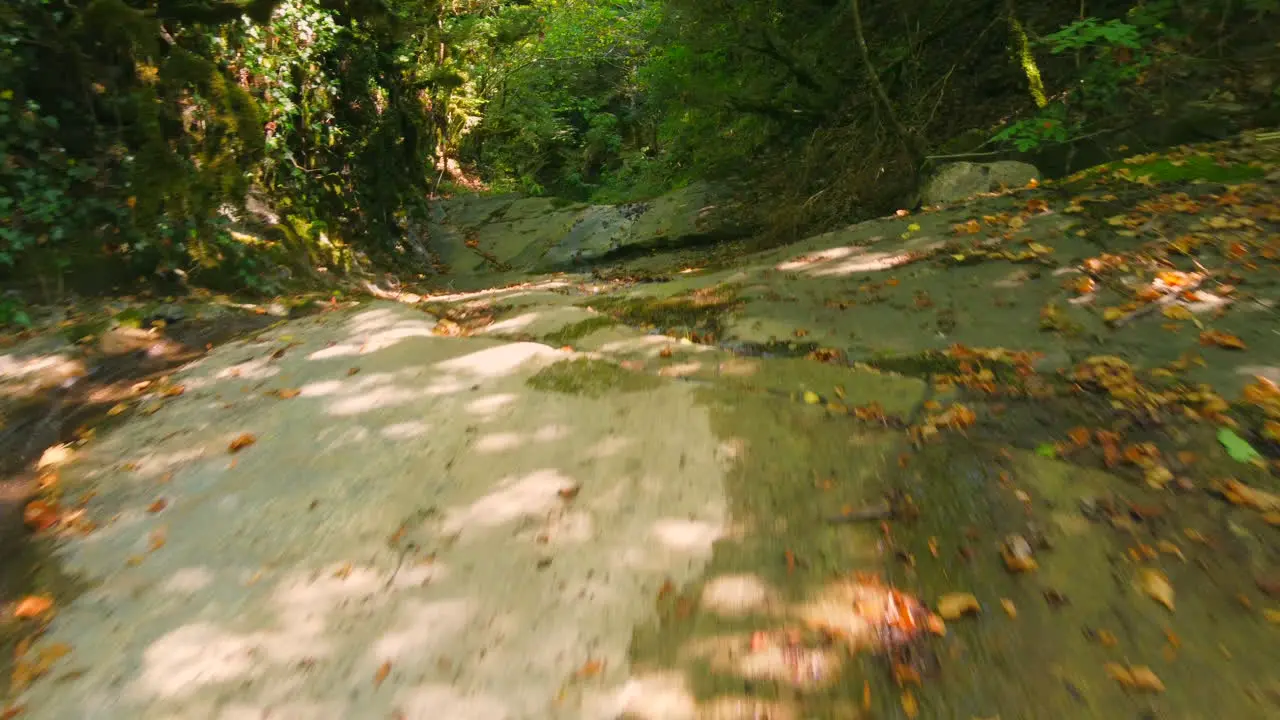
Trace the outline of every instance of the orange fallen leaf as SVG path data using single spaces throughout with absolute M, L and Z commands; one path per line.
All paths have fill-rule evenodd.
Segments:
M 1214 346 L 1226 349 L 1235 349 L 1239 350 L 1246 349 L 1245 343 L 1237 337 L 1233 335 L 1214 330 L 1206 330 L 1201 333 L 1199 337 L 1200 344 L 1204 346 Z
M 1087 446 L 1090 441 L 1091 433 L 1089 429 L 1084 427 L 1075 427 L 1068 431 L 1068 436 L 1074 444 L 1080 447 Z
M 153 530 L 149 537 L 148 547 L 149 551 L 155 551 L 163 547 L 167 541 L 167 532 L 166 528 L 162 527 Z
M 162 394 L 163 397 L 174 397 L 182 395 L 185 391 L 185 386 L 179 385 L 174 385 L 165 389 Z
M 373 682 L 376 689 L 385 681 L 389 674 L 391 669 L 391 661 L 384 661 L 378 668 L 375 673 Z
M 1107 674 L 1118 682 L 1126 689 L 1142 692 L 1151 692 L 1158 693 L 1165 691 L 1165 686 L 1149 667 L 1143 666 L 1126 666 L 1115 663 L 1109 663 L 1104 666 Z
M 571 485 L 573 486 L 563 487 L 557 491 L 557 495 L 564 500 L 571 500 L 577 497 L 580 491 L 581 487 L 580 485 Z
M 168 500 L 162 497 L 157 499 L 147 507 L 147 511 L 150 513 L 157 513 L 165 509 L 167 506 Z
M 575 673 L 575 677 L 579 679 L 585 679 L 597 676 L 604 670 L 605 665 L 603 661 L 597 660 L 587 660 Z
M 32 530 L 37 532 L 46 530 L 59 522 L 59 514 L 55 506 L 42 500 L 33 500 L 24 507 L 23 518 L 25 524 Z
M 300 389 L 286 388 L 282 388 L 270 392 L 269 394 L 273 395 L 281 399 L 291 399 L 299 396 L 301 392 Z
M 235 453 L 255 443 L 257 438 L 249 433 L 245 433 L 232 440 L 228 447 L 230 453 Z
M 51 609 L 54 603 L 51 597 L 44 595 L 27 596 L 20 600 L 14 609 L 13 614 L 15 618 L 33 618 L 42 615 Z

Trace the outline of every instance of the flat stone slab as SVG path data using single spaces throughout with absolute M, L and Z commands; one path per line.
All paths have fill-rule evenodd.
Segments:
M 694 404 L 691 387 L 660 381 L 653 390 L 589 397 L 538 391 L 525 384 L 533 373 L 575 355 L 538 344 L 434 337 L 429 315 L 392 303 L 373 303 L 282 324 L 253 340 L 224 345 L 172 379 L 185 390 L 87 447 L 63 475 L 65 487 L 95 491 L 87 511 L 102 527 L 64 544 L 66 571 L 82 576 L 92 588 L 63 608 L 33 650 L 64 642 L 72 651 L 25 693 L 26 717 L 56 719 L 261 718 L 311 720 L 362 718 L 614 718 L 626 702 L 631 629 L 654 615 L 653 599 L 666 581 L 681 584 L 699 575 L 726 523 L 722 454 L 706 410 Z

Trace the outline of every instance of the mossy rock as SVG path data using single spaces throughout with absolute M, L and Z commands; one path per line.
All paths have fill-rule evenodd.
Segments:
M 1068 178 L 1066 182 L 1070 184 L 1082 181 L 1093 181 L 1104 177 L 1156 185 L 1187 182 L 1209 182 L 1227 184 L 1248 182 L 1264 177 L 1265 171 L 1258 165 L 1244 162 L 1220 163 L 1218 159 L 1208 154 L 1195 154 L 1183 157 L 1175 156 L 1151 157 L 1140 162 L 1126 161 L 1107 163 L 1090 168 Z
M 543 337 L 543 342 L 552 346 L 558 346 L 571 345 L 577 341 L 597 331 L 617 325 L 617 321 L 607 315 L 589 318 L 566 326 Z
M 581 359 L 561 361 L 541 370 L 526 381 L 527 385 L 536 390 L 594 397 L 600 397 L 609 392 L 635 392 L 654 389 L 662 383 L 655 377 L 627 371 L 612 363 L 586 358 Z
M 743 303 L 736 297 L 739 287 L 732 285 L 721 285 L 671 297 L 631 297 L 595 299 L 584 304 L 611 316 L 620 322 L 631 325 L 661 328 L 701 328 L 713 330 L 718 327 L 720 318 L 723 314 L 740 309 Z

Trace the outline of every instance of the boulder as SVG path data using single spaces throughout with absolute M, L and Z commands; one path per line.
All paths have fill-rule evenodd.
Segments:
M 1034 165 L 1016 161 L 999 161 L 988 163 L 957 162 L 945 164 L 928 180 L 922 192 L 923 205 L 938 205 L 958 202 L 980 194 L 996 191 L 1002 188 L 1020 188 L 1041 177 L 1040 173 Z

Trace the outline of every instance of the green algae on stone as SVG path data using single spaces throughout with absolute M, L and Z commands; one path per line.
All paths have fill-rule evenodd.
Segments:
M 627 371 L 612 363 L 586 358 L 558 362 L 545 368 L 528 379 L 525 383 L 534 390 L 598 397 L 610 392 L 634 392 L 652 389 L 661 384 L 661 380 L 651 376 Z
M 743 306 L 737 295 L 739 288 L 735 285 L 723 284 L 671 297 L 638 297 L 598 298 L 584 304 L 609 315 L 626 324 L 664 328 L 680 327 L 714 329 L 719 326 L 719 320 L 722 315 L 739 309 Z
M 560 346 L 569 345 L 597 331 L 617 325 L 617 321 L 610 317 L 601 314 L 601 316 L 588 318 L 578 322 L 570 324 L 554 332 L 546 334 L 542 339 L 546 344 L 553 346 Z

